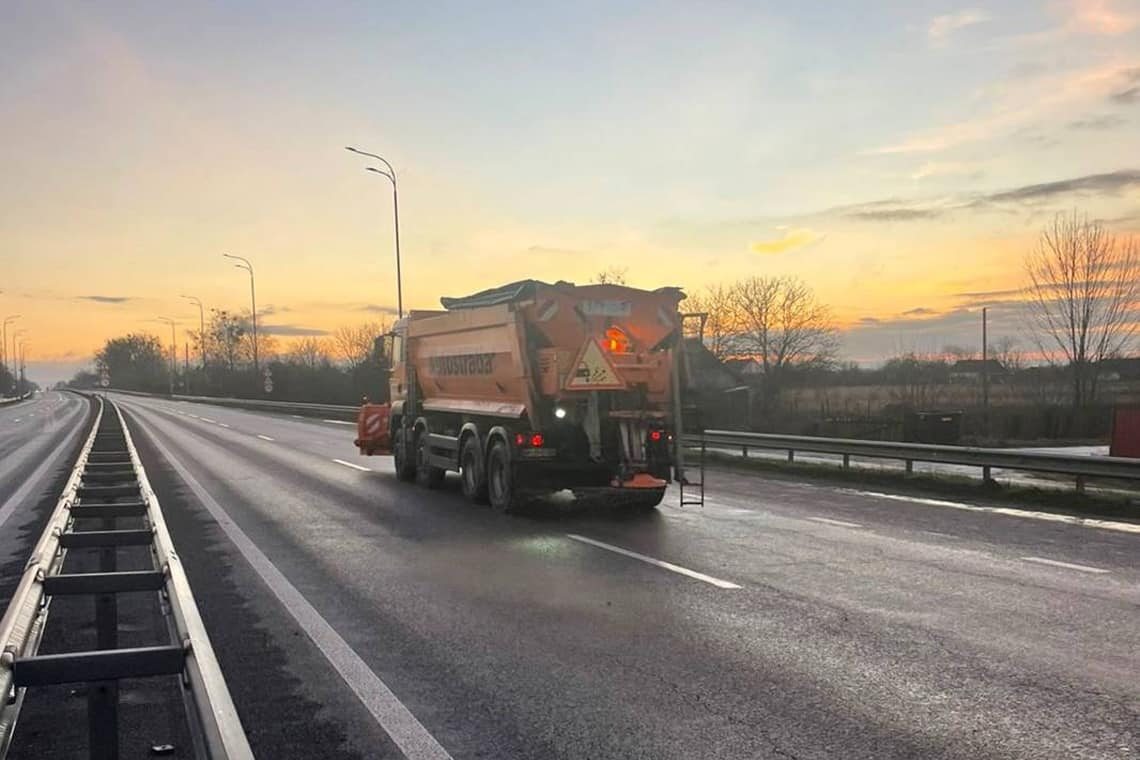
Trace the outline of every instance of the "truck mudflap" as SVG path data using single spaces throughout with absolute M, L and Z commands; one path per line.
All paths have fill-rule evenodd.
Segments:
M 354 442 L 362 455 L 386 455 L 392 453 L 390 431 L 391 405 L 366 403 L 360 409 L 357 422 L 358 434 Z

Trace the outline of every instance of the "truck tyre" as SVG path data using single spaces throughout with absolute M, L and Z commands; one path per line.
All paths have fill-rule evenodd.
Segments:
M 487 480 L 478 440 L 474 434 L 465 440 L 460 452 L 460 457 L 462 488 L 464 494 L 472 503 L 485 504 L 488 500 L 488 491 Z
M 653 511 L 660 504 L 664 497 L 666 489 L 662 488 L 661 489 L 647 490 L 633 495 L 629 503 L 629 507 L 632 511 L 640 513 L 647 513 Z
M 405 431 L 401 428 L 395 432 L 393 450 L 394 464 L 398 480 L 405 482 L 410 482 L 416 479 L 416 469 L 414 461 L 409 455 L 405 440 Z
M 507 445 L 501 440 L 496 440 L 492 445 L 487 458 L 487 471 L 486 476 L 490 506 L 498 512 L 511 513 L 516 507 L 516 501 L 513 477 Z
M 428 464 L 427 455 L 427 430 L 421 430 L 415 439 L 417 446 L 415 477 L 417 484 L 428 489 L 435 489 L 440 487 L 444 480 L 445 470 Z

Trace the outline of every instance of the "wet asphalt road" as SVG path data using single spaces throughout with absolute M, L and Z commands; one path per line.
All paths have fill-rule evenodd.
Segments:
M 1140 754 L 1140 536 L 1128 526 L 1094 527 L 836 487 L 710 471 L 707 507 L 679 509 L 673 493 L 656 515 L 636 518 L 601 515 L 503 517 L 464 502 L 453 480 L 439 493 L 396 482 L 388 459 L 358 457 L 350 425 L 121 396 L 247 730 L 260 757 L 398 757 L 397 741 L 418 758 L 439 747 L 455 757 L 517 758 L 1131 758 Z M 408 730 L 401 708 L 416 718 L 423 734 Z
M 88 430 L 89 402 L 76 394 L 50 391 L 16 404 L 0 406 L 0 568 L 14 563 L 22 568 L 38 535 L 38 531 L 54 504 L 72 467 L 83 437 Z M 0 606 L 7 608 L 10 573 L 0 572 Z M 27 536 L 33 534 L 30 543 Z

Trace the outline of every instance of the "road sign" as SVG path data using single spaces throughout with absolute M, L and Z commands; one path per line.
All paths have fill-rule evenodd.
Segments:
M 565 385 L 565 390 L 590 390 L 623 389 L 626 385 L 621 379 L 609 358 L 595 339 L 589 339 L 584 346 Z
M 264 391 L 267 393 L 272 393 L 274 386 L 272 379 L 266 377 L 264 384 Z

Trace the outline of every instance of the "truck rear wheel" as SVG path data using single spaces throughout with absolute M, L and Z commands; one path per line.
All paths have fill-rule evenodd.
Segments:
M 505 443 L 501 440 L 496 440 L 492 445 L 487 460 L 487 483 L 489 500 L 492 508 L 499 512 L 508 513 L 512 512 L 516 506 L 516 499 L 509 454 Z
M 483 465 L 478 439 L 473 435 L 464 441 L 460 455 L 462 487 L 464 495 L 473 503 L 484 504 L 488 502 L 488 489 L 487 480 Z
M 394 436 L 393 450 L 394 464 L 398 480 L 408 482 L 415 480 L 416 476 L 416 469 L 414 460 L 409 454 L 405 439 L 405 431 L 400 427 Z
M 628 505 L 633 512 L 650 512 L 656 508 L 664 498 L 666 490 L 664 487 L 660 489 L 649 489 L 630 495 Z
M 440 487 L 444 481 L 445 471 L 428 463 L 427 436 L 427 431 L 423 430 L 416 436 L 417 452 L 416 458 L 415 477 L 417 484 L 428 489 L 435 489 Z

